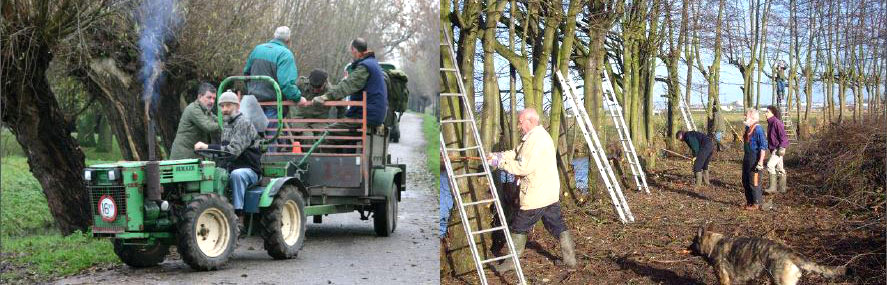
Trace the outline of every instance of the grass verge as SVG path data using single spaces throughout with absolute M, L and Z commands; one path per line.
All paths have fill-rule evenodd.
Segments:
M 439 151 L 439 120 L 434 116 L 427 114 L 423 114 L 423 122 L 422 129 L 426 142 L 426 152 L 427 158 L 426 160 L 428 169 L 434 174 L 434 177 L 439 177 L 440 174 L 439 163 L 440 156 Z M 439 188 L 439 178 L 433 181 L 435 189 Z
M 77 273 L 90 268 L 115 265 L 121 263 L 113 251 L 112 243 L 104 239 L 93 239 L 89 233 L 78 232 L 67 236 L 62 236 L 58 234 L 34 235 L 8 238 L 4 239 L 2 256 L 0 277 L 4 282 L 21 283 L 44 282 L 52 279 Z

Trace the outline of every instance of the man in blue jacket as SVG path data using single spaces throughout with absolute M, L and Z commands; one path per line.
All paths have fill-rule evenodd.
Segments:
M 350 51 L 354 60 L 350 65 L 347 77 L 324 95 L 315 97 L 311 100 L 316 104 L 321 104 L 328 100 L 339 100 L 350 96 L 351 101 L 363 101 L 363 93 L 366 92 L 367 126 L 370 130 L 382 124 L 387 113 L 387 89 L 384 79 L 384 72 L 376 59 L 373 51 L 367 48 L 367 42 L 360 37 L 351 42 Z M 354 129 L 362 128 L 360 123 L 337 123 L 329 126 L 330 129 L 348 129 L 352 131 L 343 133 L 329 134 L 340 136 L 352 133 Z M 350 106 L 347 111 L 345 117 L 352 119 L 363 119 L 363 108 L 358 106 Z
M 745 191 L 746 203 L 745 210 L 759 210 L 763 203 L 762 196 L 761 177 L 761 172 L 764 168 L 763 163 L 765 156 L 765 152 L 768 148 L 767 140 L 762 126 L 758 125 L 759 117 L 759 112 L 754 109 L 749 109 L 746 113 L 745 120 L 744 151 L 742 173 L 742 183 Z

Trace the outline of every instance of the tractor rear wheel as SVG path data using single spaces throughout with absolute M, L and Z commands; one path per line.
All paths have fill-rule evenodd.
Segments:
M 184 210 L 180 215 L 177 226 L 178 242 L 177 250 L 187 264 L 196 270 L 215 270 L 225 264 L 234 250 L 237 237 L 237 222 L 233 207 L 226 199 L 216 194 L 203 194 L 188 202 Z
M 155 266 L 163 261 L 169 252 L 169 245 L 160 243 L 157 243 L 153 245 L 140 245 L 124 244 L 124 240 L 120 239 L 113 239 L 112 241 L 115 254 L 127 265 L 138 268 L 149 267 Z
M 393 189 L 389 191 L 390 195 L 386 196 L 385 200 L 376 202 L 373 203 L 374 213 L 374 229 L 377 235 L 378 236 L 387 237 L 396 229 L 396 223 L 398 207 L 398 202 L 395 195 L 393 193 Z
M 269 207 L 262 209 L 261 216 L 262 229 L 262 234 L 264 241 L 264 246 L 269 255 L 276 259 L 288 259 L 296 257 L 304 242 L 307 220 L 305 213 L 305 203 L 301 193 L 297 190 L 296 186 L 290 185 L 285 185 L 278 193 Z

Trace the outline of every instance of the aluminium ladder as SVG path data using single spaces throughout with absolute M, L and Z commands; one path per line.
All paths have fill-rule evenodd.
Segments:
M 618 133 L 620 142 L 633 175 L 638 190 L 644 190 L 646 194 L 650 194 L 648 185 L 646 179 L 645 173 L 641 166 L 623 115 L 622 107 L 616 99 L 612 84 L 606 72 L 602 72 L 602 94 L 607 105 L 610 114 Z M 570 81 L 569 77 L 567 80 Z
M 687 128 L 686 131 L 696 131 L 696 126 L 689 108 L 686 103 L 683 99 L 679 94 L 677 99 L 679 102 L 679 108 L 681 112 L 683 120 L 684 121 Z
M 790 140 L 797 140 L 796 132 L 792 122 L 790 114 L 790 110 L 787 106 L 787 101 L 784 105 L 782 102 L 777 102 L 778 109 L 780 110 L 781 115 L 781 119 L 784 124 L 784 129 L 787 135 Z
M 609 162 L 592 123 L 587 113 L 575 96 L 577 92 L 574 86 L 564 78 L 560 71 L 556 71 L 556 76 L 564 93 L 571 109 L 576 117 L 576 122 L 583 134 L 583 136 L 589 148 L 589 152 L 594 159 L 596 165 L 600 175 L 605 185 L 615 210 L 619 218 L 622 223 L 634 222 L 634 218 L 621 190 L 619 182 L 616 178 L 612 168 Z
M 464 109 L 463 118 L 459 119 L 440 119 L 440 149 L 447 173 L 465 232 L 468 237 L 470 249 L 482 284 L 487 284 L 486 274 L 483 268 L 485 264 L 507 259 L 511 259 L 520 284 L 526 284 L 516 251 L 508 227 L 498 194 L 495 188 L 491 173 L 479 134 L 473 112 L 474 108 L 469 103 L 462 80 L 461 73 L 456 62 L 455 52 L 449 34 L 442 30 L 441 31 L 445 36 L 445 42 L 441 42 L 439 46 L 446 46 L 453 68 L 440 67 L 441 76 L 445 77 L 449 73 L 454 76 L 458 86 L 458 93 L 440 93 L 440 96 L 455 98 Z M 504 234 L 509 251 L 507 255 L 481 260 L 475 240 L 475 235 L 494 232 L 500 231 Z M 501 226 L 484 229 L 472 230 L 467 213 L 467 207 L 490 204 L 495 204 L 495 214 L 500 222 Z M 470 179 L 474 177 L 484 177 L 487 181 L 487 190 L 493 198 L 468 202 L 463 201 L 457 179 Z M 464 174 L 455 174 L 449 156 L 449 152 L 478 151 L 483 171 L 472 174 L 467 166 Z M 463 132 L 470 132 L 477 145 L 458 148 L 447 148 L 443 133 L 443 124 L 463 124 Z M 442 50 L 441 55 L 442 60 L 444 55 Z

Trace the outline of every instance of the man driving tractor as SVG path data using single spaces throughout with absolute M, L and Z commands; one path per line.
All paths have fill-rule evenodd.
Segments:
M 248 186 L 256 183 L 259 179 L 259 173 L 261 173 L 261 152 L 259 146 L 260 138 L 253 124 L 239 112 L 239 102 L 235 93 L 228 91 L 219 96 L 218 104 L 222 111 L 224 124 L 222 131 L 222 144 L 207 144 L 203 142 L 197 142 L 194 146 L 194 150 L 209 149 L 224 151 L 232 154 L 232 158 L 225 167 L 229 172 L 229 185 L 232 190 L 232 202 L 241 227 L 243 223 L 244 194 Z

